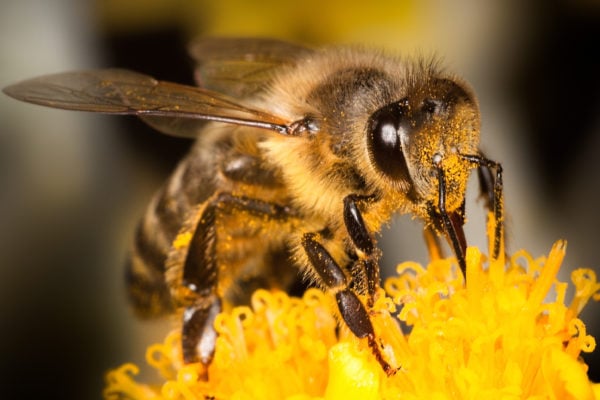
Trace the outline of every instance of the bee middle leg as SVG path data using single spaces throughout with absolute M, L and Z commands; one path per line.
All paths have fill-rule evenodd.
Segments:
M 367 309 L 350 285 L 350 280 L 342 267 L 338 264 L 327 250 L 317 239 L 317 233 L 306 233 L 302 239 L 302 244 L 310 263 L 320 279 L 321 283 L 333 292 L 341 317 L 352 333 L 359 338 L 367 338 L 370 347 L 374 355 L 386 374 L 391 375 L 397 371 L 385 359 L 377 342 L 374 329 Z M 361 196 L 349 195 L 344 200 L 344 217 L 346 228 L 357 252 L 352 263 L 360 263 L 367 281 L 366 286 L 368 297 L 368 307 L 372 307 L 376 290 L 379 285 L 379 271 L 376 259 L 376 249 L 356 203 L 366 199 Z M 351 265 L 346 271 L 350 270 L 356 265 Z
M 214 355 L 217 334 L 214 328 L 214 321 L 221 309 L 221 299 L 217 291 L 218 279 L 217 246 L 217 219 L 221 216 L 230 214 L 236 211 L 243 211 L 256 218 L 272 220 L 287 220 L 291 215 L 290 210 L 285 206 L 242 196 L 236 196 L 230 193 L 224 192 L 216 195 L 204 205 L 192 236 L 183 266 L 182 285 L 193 293 L 194 301 L 183 310 L 182 345 L 183 359 L 185 363 L 201 362 L 205 365 L 209 365 Z

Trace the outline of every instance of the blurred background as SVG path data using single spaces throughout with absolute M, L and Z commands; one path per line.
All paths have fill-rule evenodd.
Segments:
M 489 157 L 503 163 L 510 251 L 526 248 L 535 256 L 545 254 L 556 239 L 568 238 L 569 246 L 562 279 L 567 281 L 569 269 L 582 266 L 599 269 L 600 255 L 593 252 L 598 242 L 599 213 L 600 91 L 598 48 L 600 41 L 600 5 L 599 1 L 435 0 L 407 0 L 359 2 L 305 0 L 300 4 L 277 1 L 105 0 L 0 0 L 0 87 L 38 75 L 81 68 L 118 67 L 134 69 L 167 80 L 191 84 L 193 66 L 185 47 L 193 37 L 204 35 L 267 36 L 288 39 L 309 45 L 362 43 L 408 54 L 439 54 L 451 70 L 469 80 L 479 97 L 483 120 L 482 147 Z M 0 94 L 0 322 L 0 376 L 2 391 L 23 398 L 41 397 L 71 399 L 100 398 L 105 371 L 128 361 L 142 362 L 146 346 L 163 338 L 170 321 L 135 321 L 125 301 L 122 266 L 136 222 L 153 194 L 191 143 L 156 133 L 134 118 L 112 117 L 47 109 L 20 103 Z M 389 267 L 404 259 L 426 260 L 419 226 L 402 216 L 383 234 L 384 262 Z M 481 206 L 469 203 L 468 243 L 485 246 Z M 590 332 L 599 338 L 598 304 L 589 305 L 583 317 Z M 590 377 L 599 382 L 598 352 L 584 357 L 591 364 Z

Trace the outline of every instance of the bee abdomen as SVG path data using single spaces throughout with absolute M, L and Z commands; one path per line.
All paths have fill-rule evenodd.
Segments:
M 158 316 L 172 312 L 174 308 L 169 289 L 165 276 L 165 264 L 170 247 L 186 214 L 190 207 L 187 199 L 181 188 L 181 172 L 186 168 L 179 168 L 166 186 L 154 197 L 137 229 L 129 261 L 126 267 L 126 282 L 129 298 L 137 315 L 144 317 L 151 317 Z
M 155 241 L 151 240 L 145 230 L 147 225 L 144 219 L 138 227 L 129 260 L 126 266 L 125 274 L 128 296 L 136 314 L 145 318 L 153 317 L 169 313 L 173 308 L 168 288 L 165 281 L 164 272 L 164 265 L 166 257 L 166 251 L 156 245 Z
M 164 281 L 164 277 L 146 277 L 138 272 L 139 268 L 144 268 L 148 269 L 148 264 L 142 263 L 140 265 L 140 260 L 135 257 L 131 257 L 128 261 L 126 268 L 126 282 L 129 300 L 135 312 L 139 317 L 146 318 L 151 318 L 170 313 L 173 309 L 172 303 L 168 289 Z

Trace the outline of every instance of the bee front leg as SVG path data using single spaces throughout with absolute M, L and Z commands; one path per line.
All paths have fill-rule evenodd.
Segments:
M 369 346 L 377 360 L 382 367 L 386 374 L 391 375 L 397 371 L 385 360 L 376 340 L 374 329 L 367 310 L 358 297 L 351 289 L 349 285 L 349 280 L 343 270 L 321 243 L 317 242 L 317 235 L 314 233 L 306 233 L 302 239 L 302 245 L 307 255 L 309 261 L 320 279 L 320 282 L 334 294 L 340 314 L 345 323 L 353 334 L 359 338 L 367 338 Z
M 502 168 L 500 164 L 483 157 L 479 159 L 478 175 L 480 188 L 482 196 L 485 198 L 487 209 L 494 212 L 495 223 L 494 236 L 493 258 L 498 258 L 500 250 L 501 242 L 504 232 L 504 228 L 502 194 L 503 190 L 502 175 Z M 493 167 L 496 171 L 495 177 L 492 172 Z
M 374 298 L 376 291 L 380 284 L 380 276 L 377 262 L 378 254 L 371 236 L 365 224 L 357 203 L 360 201 L 369 201 L 371 197 L 350 194 L 344 198 L 344 221 L 349 236 L 357 250 L 357 255 L 365 272 L 367 283 L 368 305 L 372 306 L 374 302 Z
M 495 222 L 494 235 L 494 244 L 492 254 L 493 259 L 497 259 L 499 255 L 502 240 L 504 239 L 504 224 L 503 201 L 503 170 L 501 164 L 495 161 L 489 159 L 482 155 L 460 155 L 465 159 L 477 165 L 478 169 L 478 177 L 481 195 L 485 198 L 486 207 L 494 213 Z M 495 175 L 491 172 L 495 169 Z
M 489 166 L 485 165 L 480 165 L 477 169 L 478 182 L 479 182 L 480 197 L 484 199 L 485 203 L 485 207 L 489 210 L 493 210 L 494 198 L 494 178 L 491 170 Z
M 218 264 L 216 247 L 217 241 L 217 221 L 219 217 L 230 215 L 236 211 L 245 211 L 249 216 L 264 220 L 287 220 L 293 215 L 289 208 L 281 205 L 224 192 L 216 195 L 205 203 L 201 211 L 190 241 L 183 264 L 183 272 L 181 285 L 194 295 L 191 304 L 186 307 L 183 314 L 182 343 L 183 359 L 185 363 L 201 362 L 205 365 L 209 365 L 214 355 L 217 334 L 214 328 L 214 321 L 221 309 L 221 298 L 217 292 L 218 280 Z M 189 230 L 183 229 L 179 236 L 189 234 Z

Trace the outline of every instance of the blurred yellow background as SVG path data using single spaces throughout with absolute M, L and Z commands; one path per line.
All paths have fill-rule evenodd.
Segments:
M 94 67 L 121 67 L 139 70 L 165 80 L 192 83 L 193 66 L 184 49 L 195 36 L 210 35 L 278 37 L 310 45 L 357 43 L 412 54 L 438 54 L 454 72 L 470 81 L 478 95 L 483 116 L 482 147 L 489 157 L 504 164 L 510 250 L 526 247 L 533 254 L 544 254 L 558 237 L 569 239 L 567 267 L 587 266 L 598 269 L 600 256 L 593 251 L 598 241 L 600 182 L 597 155 L 600 150 L 600 87 L 596 57 L 600 27 L 600 5 L 594 1 L 523 2 L 515 0 L 433 0 L 352 2 L 306 0 L 302 2 L 262 1 L 118 0 L 1 0 L 0 27 L 0 86 L 51 72 Z M 2 386 L 24 398 L 92 398 L 100 396 L 104 371 L 130 360 L 142 361 L 146 345 L 163 337 L 170 321 L 138 322 L 129 314 L 123 290 L 122 265 L 136 222 L 153 194 L 190 143 L 155 133 L 135 119 L 51 110 L 20 103 L 0 94 L 0 316 L 3 328 L 0 344 Z M 404 216 L 381 238 L 387 268 L 407 258 L 425 261 L 420 228 Z M 481 206 L 473 202 L 469 209 L 468 243 L 484 246 Z M 593 318 L 599 307 L 593 304 L 584 317 L 595 337 L 600 330 Z M 600 371 L 594 362 L 590 373 L 598 381 Z

